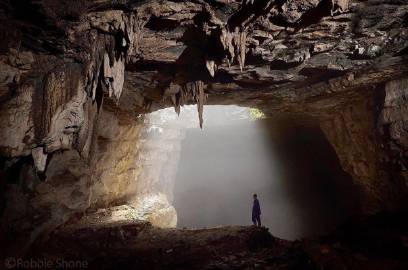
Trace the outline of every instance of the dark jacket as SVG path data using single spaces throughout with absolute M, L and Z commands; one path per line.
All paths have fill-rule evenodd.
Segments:
M 253 203 L 252 214 L 253 215 L 261 215 L 261 211 L 260 206 L 258 199 L 254 199 Z

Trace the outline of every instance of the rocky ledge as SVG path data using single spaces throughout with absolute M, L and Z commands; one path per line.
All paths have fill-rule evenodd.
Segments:
M 35 258 L 45 258 L 50 261 L 62 258 L 67 261 L 76 261 L 87 262 L 90 269 L 234 269 L 295 269 L 311 270 L 324 269 L 332 270 L 345 269 L 361 270 L 384 269 L 402 270 L 408 268 L 408 221 L 405 215 L 383 214 L 345 224 L 334 233 L 320 238 L 291 242 L 273 237 L 266 228 L 238 226 L 220 227 L 204 229 L 162 229 L 152 226 L 148 223 L 129 219 L 106 221 L 100 214 L 94 213 L 73 221 L 54 232 L 48 241 L 37 245 L 31 255 Z M 100 218 L 104 222 L 96 222 Z

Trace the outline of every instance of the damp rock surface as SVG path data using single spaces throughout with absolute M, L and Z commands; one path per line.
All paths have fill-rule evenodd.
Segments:
M 143 200 L 160 192 L 154 185 L 157 181 L 146 181 L 143 172 L 142 140 L 143 114 L 173 106 L 177 113 L 183 104 L 197 104 L 198 124 L 205 127 L 203 112 L 206 104 L 237 105 L 259 108 L 269 118 L 281 115 L 306 115 L 316 118 L 340 160 L 343 170 L 351 176 L 360 193 L 362 214 L 402 208 L 407 202 L 407 91 L 408 2 L 401 0 L 335 0 L 183 1 L 29 0 L 25 1 L 4 0 L 0 5 L 0 240 L 4 244 L 1 254 L 23 254 L 34 241 L 49 234 L 59 226 L 86 210 L 124 205 L 135 199 Z

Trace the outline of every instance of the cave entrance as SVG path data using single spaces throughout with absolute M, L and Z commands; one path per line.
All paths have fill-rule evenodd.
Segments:
M 234 106 L 206 106 L 204 129 L 198 127 L 195 107 L 186 107 L 181 113 L 180 118 L 173 117 L 174 113 L 167 109 L 153 113 L 150 130 L 163 134 L 155 140 L 166 140 L 167 149 L 172 149 L 163 160 L 168 160 L 167 164 L 160 165 L 162 174 L 161 181 L 162 188 L 177 211 L 177 228 L 199 228 L 226 225 L 251 225 L 252 194 L 257 193 L 261 203 L 263 224 L 269 228 L 272 234 L 287 239 L 291 239 L 327 233 L 350 216 L 358 207 L 351 177 L 343 171 L 334 150 L 326 139 L 317 122 L 305 116 L 290 116 L 267 118 L 258 110 Z

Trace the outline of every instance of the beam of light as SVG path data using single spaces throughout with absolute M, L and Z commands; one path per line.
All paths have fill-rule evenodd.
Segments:
M 263 119 L 264 115 L 257 110 L 235 106 L 206 106 L 204 113 L 205 124 L 203 131 L 198 127 L 196 107 L 185 106 L 178 117 L 171 108 L 155 112 L 147 116 L 146 134 L 145 139 L 148 152 L 147 172 L 144 177 L 151 177 L 155 183 L 156 191 L 166 195 L 169 202 L 177 209 L 178 227 L 198 228 L 225 225 L 251 225 L 252 194 L 257 193 L 261 203 L 263 224 L 275 235 L 287 239 L 295 239 L 319 231 L 323 231 L 334 217 L 329 214 L 332 205 L 325 194 L 327 190 L 320 188 L 327 184 L 314 180 L 316 169 L 309 171 L 308 155 L 297 157 L 297 150 L 290 145 L 299 145 L 299 153 L 304 152 L 304 137 L 312 137 L 311 142 L 320 147 L 316 142 L 322 139 L 306 130 L 300 129 L 299 133 L 294 132 L 287 138 L 286 128 L 275 122 L 254 119 Z

